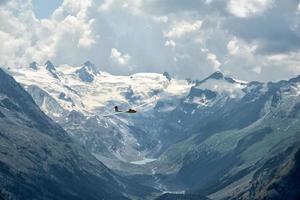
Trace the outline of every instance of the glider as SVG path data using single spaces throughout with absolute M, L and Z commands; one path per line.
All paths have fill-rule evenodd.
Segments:
M 125 111 L 119 110 L 119 107 L 118 106 L 114 106 L 114 111 L 115 111 L 114 113 L 110 113 L 102 116 L 103 117 L 108 117 L 116 115 L 128 113 L 132 114 L 137 113 L 137 108 L 139 108 L 152 103 L 156 100 L 156 96 L 154 99 L 154 100 L 151 101 L 138 106 L 133 109 L 130 108 L 129 110 Z

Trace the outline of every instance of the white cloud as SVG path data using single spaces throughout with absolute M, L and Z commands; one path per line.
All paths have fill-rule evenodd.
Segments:
M 167 32 L 164 33 L 164 36 L 168 38 L 180 38 L 184 36 L 189 33 L 197 31 L 201 28 L 202 24 L 202 21 L 198 20 L 196 21 L 178 21 L 172 24 L 170 28 Z
M 238 43 L 237 45 L 237 40 L 235 39 L 231 40 L 230 40 L 227 45 L 227 48 L 230 55 L 234 55 L 238 54 L 239 48 Z
M 160 22 L 166 23 L 170 20 L 169 19 L 167 16 L 163 15 L 164 16 L 154 16 L 152 17 L 155 21 Z
M 120 65 L 128 65 L 131 58 L 128 54 L 122 54 L 121 51 L 120 53 L 118 49 L 114 48 L 113 49 L 112 47 L 111 52 L 110 58 L 114 61 Z
M 209 4 L 208 5 L 212 3 L 214 1 L 212 0 L 205 0 L 205 4 Z
M 266 80 L 284 78 L 292 76 L 299 72 L 299 46 L 297 42 L 299 29 L 299 3 L 292 0 L 247 0 L 221 0 L 189 1 L 185 2 L 169 0 L 162 1 L 158 0 L 64 0 L 63 4 L 47 19 L 40 20 L 35 18 L 32 8 L 32 1 L 10 0 L 0 6 L 0 65 L 15 66 L 26 66 L 34 60 L 41 63 L 50 58 L 56 64 L 63 64 L 78 65 L 88 60 L 92 61 L 103 70 L 117 74 L 122 74 L 145 71 L 158 72 L 167 71 L 183 78 L 188 77 L 200 79 L 221 67 L 223 71 L 228 71 L 235 76 L 244 79 Z M 156 6 L 149 8 L 149 3 L 156 1 Z M 268 51 L 260 51 L 264 47 L 269 47 Z M 277 49 L 276 55 L 270 50 Z M 228 11 L 235 17 L 229 16 Z M 283 53 L 282 49 L 288 50 Z
M 101 11 L 107 12 L 112 11 L 110 10 L 117 9 L 127 10 L 129 11 L 133 13 L 131 14 L 137 15 L 141 14 L 141 8 L 143 4 L 143 1 L 141 0 L 106 0 L 99 6 L 98 11 L 103 12 Z
M 111 9 L 112 8 L 115 1 L 116 0 L 107 0 L 102 4 L 101 5 L 99 8 L 100 12 L 102 9 L 103 11 L 107 11 Z
M 228 4 L 228 9 L 230 13 L 238 17 L 244 18 L 249 17 L 250 17 L 262 14 L 264 11 L 270 7 L 271 7 L 272 3 L 273 0 L 230 0 Z
M 168 47 L 172 47 L 172 48 L 176 47 L 176 45 L 175 41 L 171 40 L 167 40 L 165 43 L 165 46 Z
M 64 0 L 62 6 L 66 12 L 70 13 L 71 14 L 76 15 L 85 14 L 88 8 L 90 8 L 92 5 L 93 0 L 85 0 L 81 1 L 71 0 Z
M 253 70 L 255 73 L 260 74 L 261 74 L 262 68 L 260 67 L 254 67 Z
M 82 31 L 80 38 L 78 42 L 78 47 L 86 48 L 90 48 L 92 45 L 96 43 L 95 39 L 97 37 L 99 37 L 99 35 L 95 36 L 95 38 L 94 39 L 94 34 L 93 36 L 91 28 L 94 21 L 94 19 L 90 20 L 89 21 L 86 25 L 86 23 L 83 25 L 84 29 Z
M 238 38 L 233 38 L 233 39 L 229 41 L 227 45 L 227 49 L 229 54 L 235 56 L 233 55 L 245 54 L 249 54 L 254 53 L 257 48 L 257 46 L 256 45 L 252 45 L 248 44 L 245 42 L 241 40 L 236 39 Z
M 240 38 L 234 37 L 227 43 L 227 49 L 228 53 L 227 58 L 223 65 L 222 64 L 222 69 L 225 69 L 230 72 L 228 73 L 236 77 L 244 77 L 241 79 L 249 80 L 254 79 L 251 77 L 254 77 L 258 75 L 261 75 L 261 73 L 265 64 L 265 61 L 263 56 L 259 56 L 255 53 L 257 46 L 254 44 L 248 43 Z
M 221 69 L 219 68 L 221 64 L 218 60 L 216 55 L 212 53 L 208 53 L 207 56 L 207 60 L 212 64 L 214 72 L 215 71 L 219 71 Z
M 92 1 L 88 0 L 84 1 L 66 0 L 63 3 L 53 14 L 49 19 L 44 19 L 40 20 L 36 19 L 32 10 L 31 0 L 21 4 L 14 0 L 12 0 L 5 6 L 0 8 L 0 17 L 6 21 L 0 20 L 2 26 L 0 30 L 2 36 L 0 39 L 5 39 L 5 45 L 3 50 L 0 50 L 1 54 L 0 56 L 2 65 L 19 66 L 26 66 L 34 60 L 40 62 L 44 62 L 46 60 L 69 55 L 81 49 L 91 48 L 96 42 L 95 36 L 92 30 L 94 19 L 87 16 L 88 9 L 92 6 Z M 61 49 L 68 52 L 68 54 L 62 53 Z
M 292 71 L 296 73 L 300 73 L 300 51 L 296 52 L 292 52 L 284 54 L 277 54 L 271 55 L 266 57 L 266 60 L 271 63 L 277 63 L 278 65 L 285 66 L 291 69 L 292 69 Z

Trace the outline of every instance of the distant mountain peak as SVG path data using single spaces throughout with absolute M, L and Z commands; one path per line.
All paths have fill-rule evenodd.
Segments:
M 91 71 L 93 70 L 89 70 L 88 67 L 89 66 L 85 66 L 81 67 L 78 71 L 77 69 L 76 72 L 81 80 L 84 82 L 92 82 L 94 79 L 94 75 L 89 71 Z
M 287 80 L 291 83 L 300 82 L 300 75 L 299 75 L 295 77 L 290 79 L 291 80 Z
M 224 77 L 223 73 L 221 71 L 217 71 L 215 72 L 208 77 L 207 79 L 215 79 L 220 80 L 218 79 L 223 79 Z
M 224 76 L 222 72 L 218 71 L 215 72 L 206 78 L 200 81 L 197 81 L 197 85 L 199 85 L 207 81 L 212 79 L 217 80 L 225 79 L 224 78 Z
M 33 99 L 15 79 L 0 68 L 0 142 L 1 146 L 0 159 L 0 177 L 5 177 L 9 182 L 1 180 L 0 199 L 14 199 L 20 196 L 19 189 L 25 199 L 87 199 L 91 200 L 106 199 L 128 199 L 124 196 L 131 196 L 135 195 L 136 185 L 131 185 L 131 182 L 124 180 L 107 168 L 98 160 L 84 147 L 71 138 L 68 134 L 62 127 L 52 120 L 41 110 Z M 148 191 L 148 188 L 138 187 L 138 190 Z M 48 184 L 52 184 L 50 189 L 43 187 Z M 125 186 L 128 194 L 123 193 Z M 22 172 L 21 178 L 18 172 Z M 60 187 L 64 186 L 64 192 Z M 63 94 L 61 98 L 66 98 Z M 38 171 L 38 179 L 37 176 L 36 171 Z M 82 191 L 78 188 L 84 188 Z M 80 181 L 76 180 L 80 177 Z
M 48 60 L 45 64 L 46 68 L 48 71 L 52 70 L 56 70 L 54 64 L 50 61 Z
M 54 65 L 51 61 L 48 60 L 45 64 L 46 68 L 51 74 L 54 78 L 59 79 L 59 78 L 56 72 L 56 69 Z
M 35 70 L 39 69 L 37 67 L 37 62 L 33 61 L 35 62 L 30 63 L 29 67 Z
M 237 83 L 238 84 L 245 85 L 249 84 L 247 82 L 238 80 L 233 78 L 229 76 L 225 76 L 221 71 L 217 71 L 215 72 L 206 78 L 201 81 L 200 81 L 197 83 L 198 85 L 203 83 L 207 81 L 208 80 L 223 80 L 229 83 L 233 84 Z
M 172 77 L 171 76 L 168 72 L 164 72 L 163 75 L 164 76 L 170 81 L 171 81 Z
M 94 63 L 90 62 L 91 61 L 86 61 L 83 65 L 83 67 L 85 67 L 89 70 L 93 72 L 94 74 L 98 74 L 99 72 L 99 71 Z
M 95 64 L 91 63 L 93 62 L 87 61 L 84 63 L 84 66 L 93 67 L 95 67 Z

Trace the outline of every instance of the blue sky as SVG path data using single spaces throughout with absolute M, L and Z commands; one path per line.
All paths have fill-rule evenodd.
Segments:
M 63 0 L 33 0 L 33 4 L 34 12 L 37 18 L 41 19 L 44 18 L 48 18 L 53 12 L 56 9 L 62 4 Z
M 115 74 L 130 74 L 140 72 L 153 72 L 162 73 L 167 70 L 171 75 L 181 78 L 201 79 L 218 70 L 228 75 L 243 80 L 271 81 L 290 78 L 300 74 L 300 0 L 47 0 L 1 0 L 0 7 L 0 65 L 12 67 L 27 67 L 31 62 L 35 61 L 41 64 L 50 59 L 55 65 L 68 64 L 77 67 L 88 60 L 92 62 L 102 70 Z

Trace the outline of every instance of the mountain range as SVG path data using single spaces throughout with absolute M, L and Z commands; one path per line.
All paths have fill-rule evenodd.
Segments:
M 20 194 L 26 193 L 24 200 L 34 196 L 38 199 L 100 199 L 223 199 L 298 199 L 300 194 L 298 182 L 299 178 L 300 76 L 287 80 L 264 83 L 255 81 L 249 82 L 238 80 L 217 72 L 202 80 L 179 80 L 166 73 L 140 73 L 127 76 L 117 76 L 102 71 L 89 61 L 77 67 L 66 65 L 56 66 L 48 61 L 44 64 L 31 63 L 28 67 L 16 68 L 1 72 L 0 101 L 1 152 L 0 157 L 1 166 L 0 175 L 8 180 L 2 184 L 2 194 L 6 197 L 20 199 Z M 137 114 L 113 113 L 115 104 L 122 110 L 132 108 L 137 110 Z M 54 188 L 45 189 L 45 184 L 50 184 Z M 60 188 L 65 188 L 63 193 Z
M 145 187 L 136 185 L 117 175 L 106 167 L 91 154 L 81 145 L 72 139 L 64 129 L 44 114 L 36 104 L 30 95 L 10 76 L 0 69 L 0 135 L 0 185 L 1 191 L 0 196 L 4 199 L 130 199 L 130 196 L 140 195 L 144 196 L 147 192 L 152 192 L 153 190 Z

